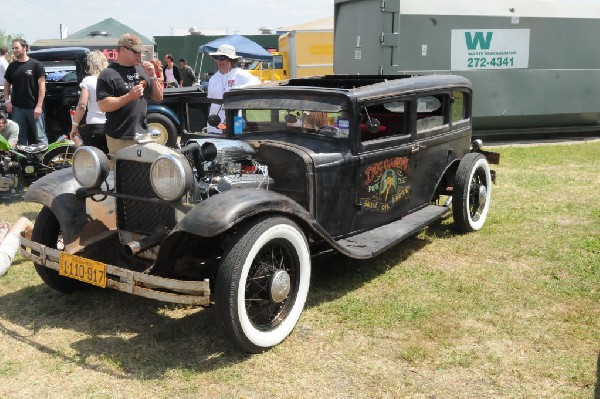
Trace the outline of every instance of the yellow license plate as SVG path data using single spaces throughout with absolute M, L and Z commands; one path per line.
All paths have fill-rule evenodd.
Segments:
M 68 277 L 87 283 L 104 288 L 106 287 L 106 265 L 103 263 L 95 261 L 74 255 L 69 254 L 62 252 L 59 259 L 59 274 Z

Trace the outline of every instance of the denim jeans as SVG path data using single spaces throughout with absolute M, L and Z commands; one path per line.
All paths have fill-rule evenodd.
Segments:
M 34 113 L 34 109 L 28 109 L 17 107 L 13 105 L 11 116 L 14 121 L 19 125 L 19 132 L 18 145 L 27 145 L 29 132 L 32 132 L 38 142 L 49 144 L 45 133 L 44 122 L 44 115 L 43 111 L 39 118 L 35 120 Z

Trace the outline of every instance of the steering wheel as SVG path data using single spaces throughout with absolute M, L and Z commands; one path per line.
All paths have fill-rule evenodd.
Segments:
M 338 127 L 332 126 L 324 126 L 320 128 L 318 132 L 324 134 L 335 137 L 336 136 L 338 135 L 339 129 Z

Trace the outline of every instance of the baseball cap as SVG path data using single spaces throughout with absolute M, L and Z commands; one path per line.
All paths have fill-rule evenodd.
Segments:
M 236 56 L 235 47 L 227 44 L 223 44 L 218 47 L 216 52 L 210 53 L 209 54 L 209 55 L 214 56 L 218 56 L 222 55 L 227 57 L 231 59 L 237 59 L 242 57 L 237 55 Z
M 143 45 L 141 39 L 137 36 L 133 34 L 124 34 L 119 38 L 118 45 L 120 47 L 122 46 L 131 49 L 136 52 L 149 52 Z

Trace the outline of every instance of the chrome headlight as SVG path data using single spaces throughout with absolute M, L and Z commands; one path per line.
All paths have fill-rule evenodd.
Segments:
M 190 188 L 192 184 L 193 178 L 191 166 L 187 162 L 183 161 L 173 154 L 166 154 L 158 157 L 153 163 L 150 170 L 150 178 L 153 189 L 157 196 L 166 201 L 175 201 L 182 197 Z
M 98 188 L 106 178 L 109 172 L 109 162 L 106 154 L 96 147 L 86 146 L 82 146 L 74 152 L 72 168 L 76 179 L 83 187 L 90 188 Z

